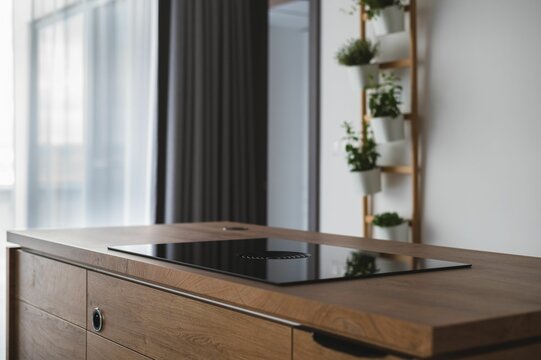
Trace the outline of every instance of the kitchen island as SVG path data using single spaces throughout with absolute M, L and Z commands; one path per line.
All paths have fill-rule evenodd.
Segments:
M 10 356 L 15 359 L 274 359 L 458 359 L 482 360 L 541 358 L 541 259 L 537 258 L 291 230 L 225 222 L 132 227 L 18 231 L 8 233 L 8 241 L 21 247 L 9 249 L 11 293 L 10 300 Z M 108 246 L 274 237 L 347 247 L 369 251 L 473 264 L 473 268 L 284 286 L 278 286 L 186 266 L 108 250 Z

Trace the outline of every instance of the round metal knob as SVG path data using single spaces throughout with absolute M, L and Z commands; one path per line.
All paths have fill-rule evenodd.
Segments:
M 104 319 L 103 315 L 100 309 L 96 307 L 93 311 L 92 316 L 92 323 L 94 331 L 98 332 L 102 331 Z

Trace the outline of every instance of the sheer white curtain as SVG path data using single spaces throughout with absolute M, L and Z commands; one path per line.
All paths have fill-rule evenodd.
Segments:
M 85 0 L 81 1 L 35 0 L 31 4 L 29 59 L 28 120 L 24 131 L 18 131 L 18 137 L 24 137 L 17 147 L 28 155 L 16 164 L 18 170 L 17 186 L 24 186 L 25 195 L 20 190 L 18 200 L 23 200 L 25 225 L 29 227 L 70 227 L 144 224 L 152 221 L 153 155 L 153 144 L 155 121 L 157 21 L 157 0 Z
M 13 226 L 13 191 L 14 179 L 13 122 L 13 51 L 12 40 L 12 1 L 0 1 L 0 51 L 1 55 L 0 60 L 0 175 L 0 359 L 5 359 L 6 355 L 6 287 L 6 275 L 7 265 L 5 259 L 5 229 Z

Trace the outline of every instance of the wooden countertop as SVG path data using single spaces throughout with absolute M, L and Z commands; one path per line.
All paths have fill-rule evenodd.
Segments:
M 389 241 L 384 241 L 225 222 L 83 229 L 15 231 L 8 233 L 8 241 L 37 252 L 136 278 L 295 322 L 335 334 L 422 357 L 541 336 L 541 258 L 526 257 Z M 394 276 L 281 287 L 107 250 L 110 245 L 157 243 L 250 238 L 271 236 L 350 247 L 372 251 L 432 258 L 474 264 L 471 269 L 421 273 L 411 276 Z M 222 231 L 223 226 L 247 226 L 247 231 Z

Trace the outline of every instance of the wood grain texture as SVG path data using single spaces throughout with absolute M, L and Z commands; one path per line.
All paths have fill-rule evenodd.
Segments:
M 100 335 L 145 355 L 158 359 L 286 359 L 291 357 L 291 328 L 268 321 L 147 287 L 93 272 L 88 272 L 88 316 L 91 317 L 93 309 L 99 307 L 102 311 L 104 318 L 104 325 Z
M 14 253 L 12 267 L 15 298 L 22 300 L 34 306 L 84 328 L 86 324 L 86 270 L 70 265 L 31 254 L 19 250 Z
M 380 167 L 382 172 L 384 173 L 399 174 L 413 174 L 413 169 L 411 166 L 405 165 L 403 166 L 384 166 Z
M 87 360 L 151 360 L 151 359 L 106 339 L 87 331 Z
M 534 337 L 541 335 L 541 259 L 536 258 L 398 242 L 377 240 L 225 222 L 114 228 L 59 230 L 38 230 L 8 233 L 9 241 L 35 251 L 154 283 L 300 323 L 315 329 L 422 357 Z M 290 239 L 343 246 L 377 252 L 418 256 L 474 264 L 471 269 L 416 274 L 409 276 L 396 276 L 283 287 L 279 287 L 248 280 L 107 250 L 107 245 L 118 245 L 248 238 L 252 237 L 282 237 Z M 223 226 L 247 226 L 247 231 L 222 231 Z
M 521 359 L 528 360 L 541 359 L 541 341 L 540 343 L 524 346 L 498 350 L 492 351 L 487 352 L 474 355 L 460 355 L 455 357 L 451 357 L 441 360 L 516 360 Z
M 421 213 L 421 204 L 420 200 L 422 191 L 421 178 L 420 145 L 420 120 L 418 108 L 419 97 L 418 90 L 418 70 L 417 47 L 417 9 L 416 0 L 410 0 L 409 5 L 409 25 L 410 29 L 409 33 L 410 43 L 410 61 L 411 65 L 410 80 L 410 86 L 411 120 L 410 124 L 411 134 L 411 148 L 412 170 L 412 224 L 411 228 L 412 232 L 412 242 L 417 243 L 421 243 L 421 222 L 422 218 Z
M 387 70 L 392 69 L 405 68 L 410 67 L 412 63 L 410 59 L 399 59 L 401 60 L 396 60 L 387 62 L 379 63 L 379 66 L 381 70 Z
M 86 357 L 86 335 L 84 329 L 70 323 L 23 302 L 19 301 L 15 301 L 13 305 L 13 318 L 17 320 L 12 323 L 12 338 L 10 358 L 14 360 L 84 360 Z
M 348 353 L 324 346 L 316 342 L 313 338 L 313 333 L 298 329 L 293 329 L 293 360 L 325 360 L 329 359 L 338 360 L 361 360 L 365 359 L 384 360 L 402 360 L 411 359 L 411 357 L 394 354 L 386 354 L 383 350 L 381 356 L 368 350 L 367 354 L 363 355 L 362 347 L 357 354 Z M 483 349 L 471 352 L 463 352 L 452 355 L 443 355 L 429 358 L 432 360 L 488 360 L 541 359 L 541 338 L 540 340 L 524 344 L 511 345 L 508 347 L 502 346 L 498 347 Z
M 382 354 L 381 356 L 373 355 L 354 355 L 334 350 L 323 346 L 314 341 L 312 337 L 312 333 L 306 331 L 294 329 L 293 332 L 293 360 L 361 360 L 365 359 L 378 360 L 404 360 L 404 358 L 391 355 Z
M 362 88 L 361 93 L 361 139 L 363 142 L 367 139 L 368 133 L 368 127 L 363 125 L 366 121 L 364 117 L 368 114 L 368 95 L 366 89 Z M 366 6 L 360 6 L 360 31 L 361 39 L 366 39 L 367 34 L 366 33 L 367 21 L 362 20 L 367 18 L 367 10 Z M 362 197 L 362 204 L 363 212 L 364 216 L 372 214 L 372 206 L 373 202 L 371 196 L 366 195 Z M 364 222 L 363 225 L 363 237 L 372 237 L 372 227 L 368 223 Z

